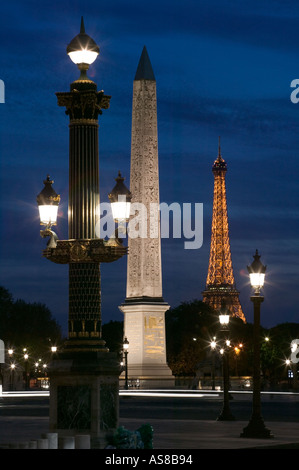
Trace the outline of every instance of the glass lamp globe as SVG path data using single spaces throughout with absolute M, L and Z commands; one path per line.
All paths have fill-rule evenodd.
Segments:
M 80 33 L 74 37 L 67 47 L 67 53 L 72 61 L 77 65 L 81 71 L 81 79 L 88 79 L 85 75 L 86 71 L 89 67 L 96 59 L 99 54 L 99 46 L 95 42 L 90 36 L 86 34 L 84 25 L 83 16 L 81 19 L 81 24 Z
M 122 221 L 126 221 L 129 219 L 130 215 L 131 200 L 132 196 L 131 193 L 124 183 L 124 179 L 119 171 L 118 176 L 115 180 L 116 184 L 115 186 L 108 196 L 111 204 L 112 214 L 113 218 L 116 222 L 121 220 Z
M 229 314 L 220 314 L 219 317 L 219 321 L 222 326 L 227 326 L 229 323 L 229 318 L 230 318 Z
M 227 328 L 230 320 L 230 312 L 226 306 L 226 304 L 225 300 L 222 300 L 220 309 L 219 310 L 219 321 L 221 325 L 223 328 Z
M 129 347 L 129 341 L 128 341 L 126 336 L 123 343 L 123 347 L 125 351 L 126 350 L 127 351 Z
M 253 255 L 254 260 L 251 265 L 247 267 L 249 274 L 251 286 L 255 289 L 258 290 L 262 288 L 264 284 L 265 276 L 266 266 L 264 266 L 260 260 L 260 255 L 258 254 L 258 250 L 256 250 L 256 252 L 254 256 Z
M 37 197 L 37 202 L 39 210 L 40 220 L 41 225 L 49 226 L 56 225 L 57 220 L 58 208 L 60 200 L 60 196 L 56 193 L 52 186 L 54 181 L 50 180 L 49 174 L 44 182 L 45 187 L 42 190 Z

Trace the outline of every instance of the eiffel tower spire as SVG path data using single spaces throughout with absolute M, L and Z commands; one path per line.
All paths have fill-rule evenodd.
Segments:
M 219 309 L 224 302 L 231 312 L 232 316 L 239 317 L 245 322 L 245 317 L 239 299 L 239 293 L 236 289 L 233 271 L 229 235 L 227 206 L 226 193 L 225 177 L 227 169 L 227 164 L 221 154 L 220 139 L 219 137 L 218 156 L 213 165 L 212 169 L 214 176 L 214 189 L 213 206 L 212 227 L 210 253 L 208 272 L 206 283 L 206 288 L 203 294 L 203 301 L 215 309 Z

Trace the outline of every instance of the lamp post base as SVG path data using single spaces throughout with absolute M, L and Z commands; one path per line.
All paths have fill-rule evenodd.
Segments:
M 75 436 L 82 433 L 90 435 L 92 448 L 102 449 L 107 446 L 109 436 L 113 435 L 118 426 L 119 414 L 119 379 L 120 367 L 116 353 L 95 351 L 72 352 L 61 355 L 57 360 L 53 361 L 49 368 L 50 384 L 50 415 L 49 426 L 50 432 L 56 432 L 60 436 Z
M 260 438 L 265 439 L 272 438 L 274 437 L 270 430 L 266 427 L 262 418 L 263 417 L 252 417 L 248 425 L 244 428 L 242 434 L 241 432 L 240 437 L 249 438 Z
M 220 415 L 218 416 L 217 421 L 235 421 L 235 417 L 232 415 L 231 411 L 227 409 L 223 409 Z

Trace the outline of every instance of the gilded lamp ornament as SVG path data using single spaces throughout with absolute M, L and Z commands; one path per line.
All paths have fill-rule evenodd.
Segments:
M 59 240 L 57 234 L 52 230 L 52 226 L 57 224 L 58 205 L 60 201 L 60 197 L 55 191 L 52 185 L 54 181 L 48 175 L 46 180 L 44 180 L 44 187 L 37 197 L 37 201 L 40 217 L 40 224 L 46 227 L 39 232 L 42 238 L 50 237 L 46 248 L 43 252 L 43 256 L 53 262 L 59 264 L 66 264 L 80 262 L 112 262 L 127 254 L 127 247 L 122 245 L 123 240 L 119 240 L 119 234 L 123 226 L 128 219 L 130 214 L 131 193 L 123 182 L 124 180 L 119 171 L 115 186 L 108 196 L 111 203 L 113 217 L 118 226 L 115 232 L 108 241 L 98 238 Z

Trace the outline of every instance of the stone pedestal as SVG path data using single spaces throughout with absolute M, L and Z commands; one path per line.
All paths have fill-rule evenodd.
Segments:
M 106 438 L 115 431 L 118 426 L 119 404 L 119 380 L 120 368 L 116 353 L 104 352 L 86 352 L 78 354 L 73 353 L 69 358 L 67 355 L 52 363 L 50 369 L 50 432 L 57 432 L 59 437 L 68 436 L 74 436 L 79 434 L 90 435 L 92 448 L 104 448 L 107 444 Z
M 165 312 L 169 309 L 169 305 L 165 302 L 152 299 L 140 299 L 140 301 L 126 301 L 120 308 L 124 315 L 124 326 L 127 338 L 129 338 L 128 369 L 128 379 L 133 386 L 138 384 L 142 388 L 168 388 L 174 386 L 174 378 L 170 369 L 167 364 L 166 359 L 165 322 Z

